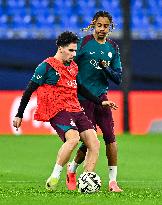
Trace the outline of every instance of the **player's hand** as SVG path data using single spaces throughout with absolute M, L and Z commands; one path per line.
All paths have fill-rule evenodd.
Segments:
M 108 100 L 109 101 L 103 101 L 102 104 L 103 107 L 110 107 L 112 109 L 117 110 L 118 106 L 113 102 Z
M 18 129 L 21 125 L 22 119 L 23 118 L 15 117 L 13 121 L 13 126 L 16 127 L 16 131 L 18 131 Z
M 108 67 L 106 61 L 100 59 L 99 62 L 99 66 L 103 69 L 107 68 Z

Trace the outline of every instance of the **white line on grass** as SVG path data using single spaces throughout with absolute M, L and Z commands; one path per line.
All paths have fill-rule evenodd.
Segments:
M 145 180 L 147 181 L 143 180 L 129 180 L 131 181 L 127 180 L 129 181 L 125 180 L 121 181 L 123 180 L 117 182 L 124 183 L 162 183 L 162 179 L 161 181 L 159 180 L 155 181 L 157 180 Z
M 117 182 L 122 183 L 147 183 L 145 184 L 152 183 L 162 183 L 162 181 L 148 180 L 150 181 L 146 180 L 146 181 L 143 180 L 139 181 L 141 180 L 136 181 L 138 180 L 133 181 L 135 180 L 124 180 L 122 181 L 122 180 Z M 0 181 L 0 183 L 35 183 L 46 182 L 42 180 L 38 181 L 30 181 L 16 180 L 9 180 L 5 181 Z
M 10 180 L 6 181 L 0 181 L 0 183 L 38 183 L 43 181 L 22 181 L 24 180 L 20 181 L 14 181 L 16 180 L 11 181 L 13 180 Z

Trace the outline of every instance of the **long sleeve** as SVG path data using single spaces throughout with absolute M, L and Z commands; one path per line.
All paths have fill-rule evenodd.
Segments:
M 16 116 L 22 118 L 23 116 L 24 111 L 29 101 L 32 94 L 37 88 L 45 83 L 54 84 L 52 85 L 56 84 L 59 79 L 59 77 L 53 67 L 51 67 L 48 63 L 44 62 L 42 62 L 42 63 L 38 65 L 26 89 L 23 94 L 20 104 L 19 109 L 18 107 L 18 112 Z M 50 79 L 47 79 L 47 73 L 50 72 Z M 52 69 L 52 72 L 51 71 Z
M 77 83 L 78 91 L 78 93 L 82 95 L 82 96 L 95 103 L 96 104 L 100 104 L 101 105 L 102 104 L 102 100 L 98 97 L 93 95 L 87 88 L 82 85 Z
M 104 72 L 107 78 L 108 78 L 118 85 L 122 82 L 122 71 L 120 68 L 119 71 L 116 71 L 111 68 L 107 67 L 105 68 L 103 68 L 103 72 Z
M 22 98 L 21 99 L 20 105 L 18 109 L 18 114 L 17 112 L 16 117 L 18 117 L 23 118 L 23 114 L 26 107 L 29 101 L 32 94 L 39 86 L 40 85 L 32 81 L 30 81 L 26 89 L 23 94 Z

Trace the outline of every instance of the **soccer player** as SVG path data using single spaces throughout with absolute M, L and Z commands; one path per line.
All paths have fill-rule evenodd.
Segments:
M 22 97 L 19 108 L 18 107 L 18 112 L 13 121 L 13 126 L 18 129 L 21 125 L 22 120 L 24 111 L 28 103 L 33 92 L 37 89 L 37 107 L 36 112 L 34 118 L 39 121 L 49 121 L 51 125 L 57 132 L 64 143 L 61 147 L 58 153 L 55 165 L 51 175 L 47 180 L 46 184 L 46 188 L 51 191 L 55 189 L 58 183 L 63 166 L 65 165 L 70 158 L 72 152 L 77 145 L 80 139 L 84 142 L 88 150 L 86 156 L 86 162 L 84 168 L 85 172 L 94 170 L 96 162 L 98 158 L 99 146 L 99 142 L 92 124 L 82 110 L 77 97 L 77 88 L 76 77 L 78 70 L 77 64 L 73 60 L 76 54 L 78 38 L 74 33 L 66 31 L 68 32 L 64 32 L 58 36 L 57 43 L 58 49 L 55 56 L 47 58 L 40 64 L 38 66 Z M 92 100 L 94 99 L 96 103 L 99 103 L 100 105 L 109 106 L 116 110 L 117 107 L 114 102 L 108 101 L 103 102 L 95 97 L 92 96 Z
M 93 34 L 87 35 L 81 39 L 78 45 L 77 53 L 75 62 L 77 63 L 79 71 L 78 74 L 78 81 L 83 85 L 96 96 L 103 100 L 107 100 L 107 92 L 109 88 L 109 82 L 110 80 L 114 82 L 118 85 L 121 83 L 122 70 L 118 45 L 113 41 L 107 38 L 108 35 L 114 26 L 113 22 L 112 17 L 108 12 L 104 11 L 98 11 L 94 16 L 92 21 L 88 27 L 82 30 L 88 31 L 89 29 L 93 30 Z M 97 105 L 91 101 L 86 99 L 81 95 L 79 95 L 79 99 L 80 103 L 89 119 L 92 121 L 94 126 L 98 125 L 103 133 L 103 138 L 105 142 L 106 150 L 106 154 L 108 161 L 108 165 L 109 181 L 108 190 L 114 192 L 119 192 L 123 191 L 119 187 L 117 183 L 117 144 L 115 139 L 114 130 L 114 123 L 111 110 L 109 107 L 105 108 L 99 105 Z M 86 152 L 87 151 L 86 147 L 83 143 L 77 153 L 77 155 L 72 162 L 68 164 L 67 171 L 67 176 L 66 183 L 69 190 L 72 190 L 76 188 L 75 180 L 77 167 L 84 161 Z

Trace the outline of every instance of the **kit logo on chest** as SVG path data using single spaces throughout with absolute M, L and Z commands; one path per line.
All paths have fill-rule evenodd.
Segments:
M 92 51 L 89 52 L 91 56 L 92 55 L 96 53 L 94 52 L 90 52 Z
M 108 55 L 111 59 L 112 57 L 112 52 L 108 52 Z

